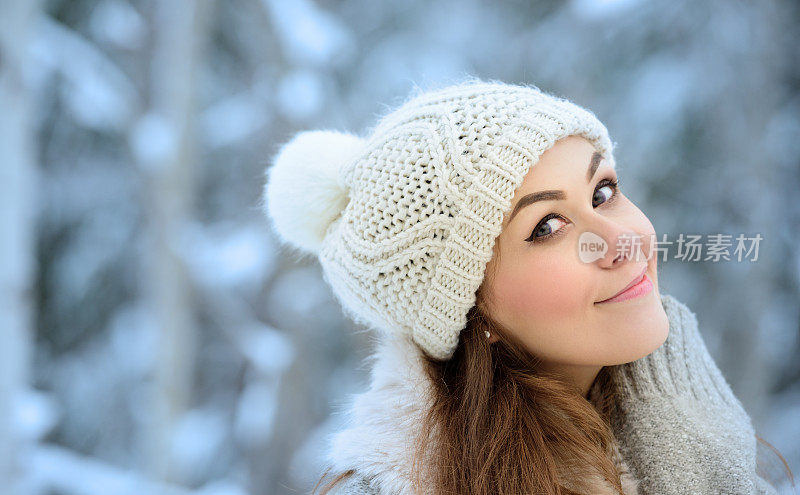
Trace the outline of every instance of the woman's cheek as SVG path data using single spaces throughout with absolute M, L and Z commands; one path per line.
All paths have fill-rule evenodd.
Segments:
M 581 303 L 577 295 L 584 293 L 577 289 L 584 284 L 580 281 L 579 270 L 570 269 L 572 261 L 543 256 L 530 262 L 518 264 L 516 268 L 509 270 L 497 286 L 503 303 L 514 316 L 528 320 L 534 318 L 551 321 L 569 317 L 580 310 Z

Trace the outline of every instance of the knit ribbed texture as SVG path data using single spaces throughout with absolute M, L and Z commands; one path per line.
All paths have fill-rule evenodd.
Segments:
M 612 146 L 605 127 L 592 113 L 568 101 L 533 88 L 496 83 L 471 82 L 416 96 L 382 119 L 368 139 L 360 156 L 341 170 L 351 198 L 340 217 L 330 225 L 318 254 L 324 275 L 348 314 L 356 321 L 379 330 L 410 335 L 419 346 L 435 359 L 449 359 L 456 347 L 460 331 L 465 327 L 467 311 L 473 306 L 505 214 L 510 210 L 514 193 L 531 167 L 557 140 L 572 135 L 584 136 L 614 166 Z
M 633 474 L 639 479 L 641 492 L 656 494 L 729 494 L 776 493 L 775 489 L 756 475 L 756 439 L 751 420 L 709 353 L 699 331 L 696 316 L 688 307 L 670 295 L 662 294 L 662 304 L 670 320 L 669 334 L 664 344 L 651 354 L 637 361 L 613 367 L 612 376 L 620 395 L 619 412 L 611 421 L 616 436 L 620 441 L 620 451 L 629 462 Z

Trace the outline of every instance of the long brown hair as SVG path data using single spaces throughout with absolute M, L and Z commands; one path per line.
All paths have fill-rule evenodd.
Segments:
M 476 305 L 468 312 L 467 323 L 452 358 L 446 361 L 435 360 L 423 352 L 422 363 L 432 389 L 432 406 L 427 410 L 417 442 L 412 471 L 417 492 L 440 494 L 517 494 L 530 493 L 554 495 L 600 493 L 599 481 L 608 484 L 604 492 L 624 495 L 621 475 L 612 453 L 616 445 L 610 422 L 616 402 L 607 367 L 601 369 L 587 397 L 565 376 L 541 369 L 538 360 L 518 341 L 490 317 L 484 282 L 477 292 Z M 353 474 L 352 470 L 339 474 L 321 490 L 323 495 L 340 481 Z M 500 339 L 491 344 L 485 336 L 486 330 Z M 498 241 L 495 245 L 495 256 L 499 255 Z M 327 470 L 316 486 L 327 476 Z
M 466 328 L 460 333 L 458 346 L 449 360 L 439 361 L 423 353 L 423 368 L 432 385 L 432 406 L 427 411 L 418 440 L 413 470 L 415 487 L 427 486 L 426 493 L 447 494 L 461 493 L 480 494 L 515 493 L 569 494 L 596 492 L 596 486 L 585 486 L 567 466 L 591 466 L 619 492 L 623 493 L 619 473 L 608 451 L 614 441 L 609 422 L 614 402 L 605 367 L 597 376 L 590 402 L 566 377 L 539 369 L 538 360 L 489 316 L 484 282 L 476 293 L 476 305 L 468 312 Z M 341 473 L 321 490 L 322 495 L 353 472 Z M 499 336 L 499 340 L 491 344 L 485 337 L 485 330 Z M 495 246 L 495 255 L 499 256 L 499 239 Z M 435 453 L 428 459 L 425 453 Z M 423 475 L 423 458 L 426 463 Z

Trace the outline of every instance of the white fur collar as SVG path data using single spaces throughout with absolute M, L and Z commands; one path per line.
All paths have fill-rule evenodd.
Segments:
M 373 361 L 370 389 L 356 396 L 347 415 L 348 426 L 333 436 L 328 457 L 335 473 L 356 469 L 387 493 L 412 494 L 411 467 L 414 446 L 413 439 L 418 428 L 427 403 L 425 398 L 429 388 L 421 364 L 421 354 L 414 343 L 404 337 L 384 337 L 379 342 L 375 352 L 369 359 Z
M 356 395 L 347 412 L 347 427 L 333 435 L 327 460 L 332 466 L 334 474 L 353 469 L 368 479 L 384 493 L 401 494 L 412 494 L 411 466 L 414 449 L 413 443 L 428 403 L 426 398 L 429 390 L 429 384 L 421 366 L 421 353 L 413 342 L 404 337 L 384 337 L 378 344 L 376 350 L 369 360 L 373 362 L 370 387 L 366 392 Z M 636 495 L 637 483 L 630 473 L 620 454 L 616 451 L 616 459 L 622 473 L 623 488 L 626 495 Z M 598 480 L 598 487 L 606 484 L 604 480 Z M 597 491 L 601 495 L 606 491 Z M 607 493 L 615 493 L 609 489 Z

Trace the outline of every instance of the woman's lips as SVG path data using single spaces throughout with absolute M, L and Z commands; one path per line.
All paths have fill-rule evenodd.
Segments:
M 611 298 L 602 301 L 598 301 L 596 304 L 612 302 L 619 302 L 643 296 L 651 291 L 653 287 L 652 282 L 646 274 L 646 266 L 639 280 L 635 282 L 629 287 Z

